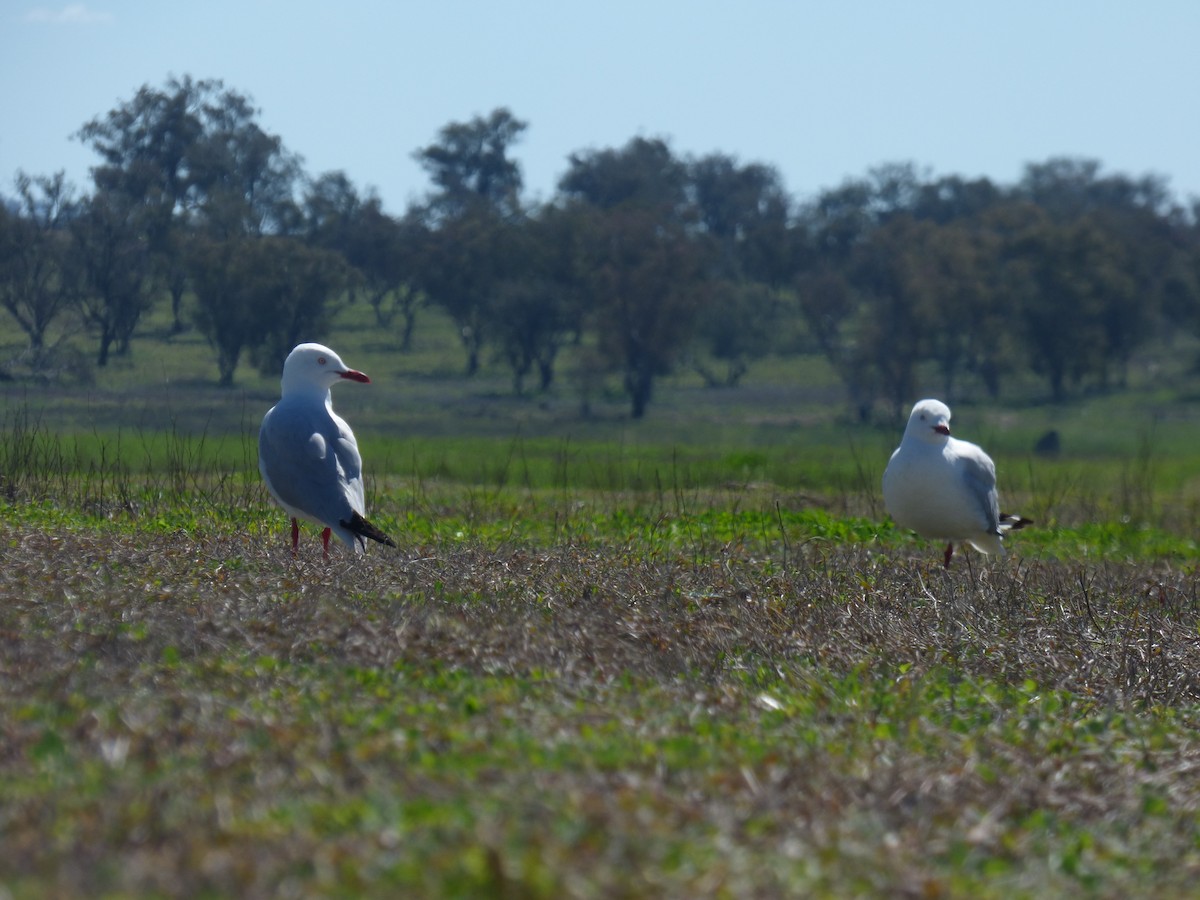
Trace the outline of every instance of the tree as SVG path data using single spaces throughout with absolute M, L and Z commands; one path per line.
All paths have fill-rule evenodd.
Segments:
M 903 385 L 910 391 L 915 390 L 914 368 L 924 359 L 936 363 L 942 378 L 942 395 L 953 403 L 960 375 L 982 365 L 981 358 L 990 358 L 993 344 L 1004 343 L 993 292 L 985 276 L 987 269 L 984 246 L 965 222 L 938 225 L 934 221 L 896 217 L 877 230 L 866 243 L 882 243 L 894 277 L 891 288 L 895 293 L 883 307 L 888 313 L 873 308 L 869 318 L 882 326 L 871 330 L 877 343 L 873 353 L 888 361 L 881 365 L 884 383 Z M 903 411 L 911 397 L 911 393 L 891 397 L 897 411 Z M 911 351 L 916 358 L 906 359 Z
M 477 371 L 490 317 L 488 310 L 500 284 L 513 278 L 512 259 L 507 252 L 512 225 L 499 218 L 489 207 L 478 205 L 441 221 L 436 228 L 425 227 L 419 238 L 419 261 L 416 277 L 420 289 L 448 312 L 458 328 L 460 341 L 467 355 L 465 375 L 472 377 Z
M 698 320 L 698 343 L 692 364 L 710 386 L 736 384 L 748 369 L 749 361 L 769 351 L 780 308 L 778 290 L 787 280 L 794 265 L 793 240 L 789 232 L 789 200 L 775 169 L 761 164 L 741 165 L 732 157 L 714 153 L 688 163 L 688 188 L 697 215 L 699 238 L 707 244 L 706 253 L 713 288 L 710 303 Z M 706 356 L 725 365 L 724 375 L 714 373 Z
M 407 352 L 411 347 L 416 315 L 425 303 L 425 295 L 416 287 L 414 246 L 421 236 L 419 217 L 411 214 L 400 222 L 383 212 L 380 198 L 373 193 L 361 198 L 343 172 L 325 173 L 310 185 L 304 199 L 305 233 L 310 243 L 341 253 L 358 275 L 354 293 L 362 290 L 374 312 L 377 324 L 383 327 L 391 326 L 397 314 L 402 317 L 400 349 Z
M 197 302 L 195 314 L 197 327 L 217 353 L 220 385 L 230 386 L 243 351 L 251 350 L 263 372 L 274 372 L 295 343 L 319 338 L 328 328 L 332 312 L 331 301 L 345 289 L 346 266 L 338 254 L 306 245 L 294 238 L 269 236 L 222 239 L 199 238 L 188 253 Z
M 1084 220 L 1069 224 L 1055 223 L 1044 216 L 1014 237 L 1008 260 L 1021 302 L 1017 306 L 1023 342 L 1028 349 L 1031 368 L 1046 378 L 1053 399 L 1058 402 L 1064 399 L 1068 386 L 1077 386 L 1091 375 L 1103 379 L 1109 355 L 1122 353 L 1122 347 L 1112 345 L 1105 319 L 1115 307 L 1134 304 L 1132 282 L 1121 266 L 1119 250 L 1097 226 Z
M 309 243 L 339 252 L 346 255 L 354 242 L 354 233 L 366 202 L 343 171 L 326 172 L 308 183 L 301 204 L 303 219 L 303 235 Z
M 205 109 L 220 94 L 221 82 L 208 80 L 196 81 L 186 78 L 168 80 L 164 90 L 143 85 L 132 99 L 83 125 L 75 137 L 92 147 L 103 161 L 91 171 L 96 188 L 110 196 L 123 196 L 131 207 L 141 207 L 143 226 L 153 252 L 163 251 L 176 216 L 181 213 L 190 195 L 196 188 L 196 148 L 206 132 Z
M 674 156 L 666 142 L 660 139 L 634 138 L 623 147 L 570 154 L 568 172 L 560 179 L 558 187 L 564 196 L 581 200 L 598 209 L 611 210 L 631 204 L 656 210 L 661 219 L 681 221 L 694 216 L 695 210 L 688 198 L 688 173 L 686 165 Z
M 266 267 L 262 291 L 257 299 L 270 313 L 262 341 L 253 348 L 256 364 L 265 375 L 277 372 L 282 361 L 296 344 L 321 338 L 327 333 L 338 302 L 344 296 L 351 275 L 343 257 L 338 253 L 305 245 L 296 239 L 268 236 L 260 240 Z
M 103 161 L 91 171 L 97 191 L 111 197 L 121 196 L 130 209 L 130 215 L 140 220 L 158 276 L 168 289 L 171 299 L 174 332 L 183 331 L 182 301 L 187 287 L 181 249 L 183 240 L 179 234 L 179 218 L 186 213 L 188 203 L 195 200 L 197 188 L 195 167 L 196 147 L 205 134 L 204 107 L 220 94 L 220 81 L 195 81 L 187 77 L 169 80 L 163 90 L 143 85 L 132 99 L 84 125 L 74 136 L 94 149 Z
M 198 199 L 195 209 L 201 225 L 211 233 L 220 237 L 295 233 L 301 228 L 302 216 L 295 198 L 296 186 L 301 174 L 301 159 L 285 149 L 281 137 L 265 132 L 256 122 L 257 112 L 248 97 L 232 91 L 225 91 L 210 98 L 204 106 L 204 133 L 194 146 L 191 160 L 194 184 Z
M 44 351 L 48 329 L 70 305 L 74 290 L 69 226 L 77 208 L 72 189 L 66 182 L 64 173 L 60 172 L 51 177 L 32 177 L 20 172 L 16 178 L 17 200 L 12 209 L 0 202 L 0 302 L 28 338 L 29 346 L 35 357 Z
M 734 387 L 748 370 L 750 361 L 764 356 L 772 347 L 772 339 L 778 326 L 781 307 L 779 294 L 763 283 L 745 280 L 739 281 L 726 279 L 710 282 L 709 299 L 697 317 L 696 334 L 698 347 L 690 362 L 709 387 Z M 711 366 L 710 359 L 725 365 L 724 374 L 718 374 Z
M 549 388 L 553 379 L 555 361 L 559 350 L 573 333 L 579 334 L 579 289 L 572 277 L 576 260 L 571 257 L 573 246 L 568 222 L 554 210 L 548 208 L 537 218 L 526 220 L 510 234 L 505 252 L 512 264 L 510 276 L 500 282 L 489 307 L 490 319 L 489 329 L 498 352 L 514 373 L 514 392 L 521 394 L 528 374 L 536 368 L 538 375 L 538 388 L 543 391 Z
M 170 290 L 175 330 L 183 328 L 182 302 L 188 273 L 195 270 L 196 256 L 185 265 L 179 229 L 202 230 L 219 239 L 235 239 L 242 235 L 283 234 L 296 229 L 301 218 L 293 195 L 301 160 L 286 151 L 280 138 L 264 131 L 256 121 L 257 112 L 247 97 L 224 87 L 220 80 L 170 79 L 162 90 L 144 85 L 133 98 L 85 124 L 75 136 L 98 152 L 103 163 L 92 170 L 98 196 L 111 214 L 119 209 L 126 232 L 140 231 L 153 273 Z M 113 312 L 91 305 L 88 320 L 104 334 L 111 328 L 126 329 L 111 320 Z M 120 348 L 127 346 L 131 329 L 119 336 Z
M 1072 220 L 1101 211 L 1143 209 L 1158 215 L 1166 215 L 1171 209 L 1170 193 L 1163 178 L 1148 175 L 1136 180 L 1120 174 L 1101 175 L 1101 162 L 1092 159 L 1057 157 L 1044 162 L 1028 164 L 1015 194 L 1037 205 L 1053 219 L 1061 221 Z
M 865 327 L 866 308 L 844 269 L 830 264 L 809 266 L 797 274 L 795 285 L 797 302 L 812 339 L 845 386 L 851 404 L 860 421 L 866 421 L 881 386 L 877 371 L 872 365 L 858 337 Z
M 664 224 L 651 210 L 634 205 L 595 213 L 590 237 L 591 263 L 594 274 L 589 281 L 600 351 L 622 372 L 623 386 L 630 399 L 632 418 L 639 419 L 645 415 L 657 377 L 669 373 L 690 339 L 696 317 L 708 302 L 707 286 L 703 279 L 702 256 L 679 224 Z
M 523 394 L 526 376 L 536 368 L 539 376 L 538 388 L 543 391 L 548 390 L 553 378 L 553 366 L 566 329 L 561 296 L 550 281 L 534 278 L 520 278 L 500 283 L 490 308 L 494 322 L 492 329 L 493 339 L 499 355 L 512 370 L 514 393 Z
M 354 247 L 347 258 L 364 274 L 369 300 L 379 326 L 389 326 L 398 314 L 401 320 L 399 349 L 403 352 L 411 351 L 416 315 L 427 305 L 428 297 L 418 284 L 419 260 L 418 256 L 423 230 L 419 217 L 409 214 L 399 221 L 384 214 L 378 202 L 371 202 L 363 211 Z
M 917 365 L 930 353 L 930 336 L 936 331 L 928 301 L 928 283 L 933 280 L 926 270 L 928 263 L 919 250 L 928 237 L 923 231 L 936 226 L 916 222 L 908 216 L 899 216 L 874 230 L 856 249 L 852 276 L 867 307 L 858 336 L 860 365 L 867 361 L 877 371 L 893 413 L 898 415 L 915 394 Z
M 695 321 L 709 300 L 703 243 L 697 239 L 695 207 L 687 201 L 687 167 L 673 157 L 664 141 L 637 138 L 623 148 L 572 155 L 570 168 L 559 184 L 578 228 L 585 264 L 581 269 L 601 352 L 621 371 L 633 418 L 643 418 L 651 397 L 655 379 L 671 370 L 692 337 Z
M 866 419 L 877 396 L 883 392 L 893 407 L 901 406 L 913 389 L 916 368 L 925 346 L 919 321 L 921 314 L 915 303 L 901 250 L 913 227 L 910 210 L 919 194 L 918 182 L 911 165 L 893 165 L 873 170 L 866 179 L 848 180 L 835 189 L 825 191 L 799 211 L 795 228 L 796 287 L 798 302 L 815 342 L 842 380 L 859 418 Z
M 146 210 L 145 229 L 153 251 L 158 253 L 171 227 L 183 217 L 194 218 L 219 235 L 284 233 L 296 227 L 299 219 L 293 191 L 300 172 L 300 159 L 286 151 L 280 138 L 263 131 L 256 121 L 257 113 L 249 97 L 228 89 L 218 80 L 195 81 L 187 77 L 168 81 L 164 90 L 144 85 L 132 99 L 84 125 L 76 136 L 94 149 L 104 161 L 92 171 L 97 189 L 123 195 Z
M 224 387 L 232 386 L 235 372 L 244 350 L 261 342 L 269 324 L 267 320 L 268 306 L 260 302 L 258 281 L 264 270 L 259 258 L 260 243 L 246 238 L 219 239 L 208 237 L 197 237 L 188 249 L 187 260 L 196 300 L 194 315 L 197 328 L 217 354 L 219 384 Z
M 420 246 L 414 279 L 424 293 L 447 310 L 456 323 L 467 356 L 466 375 L 476 374 L 489 320 L 488 307 L 501 284 L 515 277 L 514 261 L 505 248 L 511 246 L 513 231 L 525 217 L 520 205 L 522 181 L 519 165 L 508 158 L 509 148 L 527 126 L 502 107 L 486 118 L 478 117 L 466 123 L 452 123 L 440 130 L 439 141 L 413 154 L 430 175 L 437 189 L 419 213 L 423 226 L 410 232 Z
M 506 108 L 498 108 L 485 118 L 478 116 L 468 122 L 450 123 L 439 132 L 439 141 L 415 152 L 414 157 L 430 175 L 436 188 L 431 204 L 440 215 L 455 217 L 482 203 L 503 218 L 520 214 L 520 197 L 523 181 L 519 165 L 509 158 L 510 149 L 527 127 L 527 123 L 519 120 Z
M 106 366 L 114 343 L 119 354 L 127 353 L 131 337 L 142 315 L 151 305 L 153 298 L 153 260 L 140 209 L 130 203 L 127 195 L 106 191 L 98 191 L 86 200 L 71 225 L 83 279 L 77 302 L 83 319 L 98 335 L 97 366 Z
M 157 276 L 168 292 L 170 298 L 172 317 L 171 334 L 178 334 L 186 329 L 183 313 L 183 302 L 188 286 L 186 258 L 186 248 L 189 236 L 182 228 L 174 227 L 171 231 L 161 253 L 155 255 L 155 265 Z
M 1005 200 L 1005 193 L 986 178 L 966 180 L 958 176 L 948 176 L 920 185 L 912 212 L 917 219 L 928 219 L 943 225 L 967 219 L 975 219 Z
M 1193 331 L 1200 331 L 1200 199 L 1195 199 L 1189 213 L 1180 216 L 1180 220 L 1172 223 L 1173 251 L 1163 267 L 1162 276 L 1162 304 L 1164 316 L 1171 329 L 1183 327 Z

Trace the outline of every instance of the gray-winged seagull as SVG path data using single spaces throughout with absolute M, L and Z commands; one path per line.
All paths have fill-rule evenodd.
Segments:
M 297 554 L 299 538 L 299 518 L 323 527 L 322 538 L 326 558 L 331 532 L 358 553 L 364 552 L 367 537 L 393 547 L 397 545 L 366 518 L 361 459 L 352 430 L 346 422 L 333 412 L 330 386 L 344 379 L 364 383 L 371 381 L 364 373 L 349 368 L 334 351 L 317 343 L 301 343 L 292 350 L 283 364 L 281 400 L 265 414 L 259 434 L 259 468 L 270 493 L 292 518 L 292 551 Z
M 1006 532 L 1031 524 L 1031 520 L 1000 512 L 994 462 L 978 445 L 949 436 L 951 411 L 945 404 L 935 399 L 925 399 L 914 406 L 900 444 L 891 457 L 883 477 L 882 485 L 885 504 L 895 522 L 925 538 L 946 541 L 945 564 L 949 568 L 955 542 L 966 542 L 981 552 L 1004 554 L 1001 538 Z

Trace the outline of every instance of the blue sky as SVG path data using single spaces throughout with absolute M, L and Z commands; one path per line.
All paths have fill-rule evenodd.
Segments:
M 1163 175 L 1178 199 L 1200 198 L 1200 1 L 1008 0 L 1001 2 L 707 0 L 336 0 L 85 0 L 0 0 L 0 192 L 10 193 L 16 171 L 47 175 L 61 168 L 83 190 L 96 156 L 70 137 L 84 122 L 131 98 L 142 84 L 162 87 L 170 75 L 215 78 L 255 100 L 261 124 L 303 157 L 308 174 L 342 169 L 360 189 L 375 187 L 395 214 L 430 186 L 411 153 L 434 140 L 440 127 L 505 105 L 530 126 L 514 151 L 531 197 L 548 199 L 574 151 L 621 146 L 635 136 L 666 138 L 680 156 L 721 152 L 778 167 L 790 192 L 803 200 L 883 163 L 911 160 L 931 175 L 985 176 L 1011 185 L 1027 164 L 1062 155 L 1097 158 L 1109 172 Z

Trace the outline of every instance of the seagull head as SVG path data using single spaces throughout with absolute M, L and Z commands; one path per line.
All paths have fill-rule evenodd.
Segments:
M 947 405 L 935 399 L 925 399 L 917 403 L 913 408 L 904 436 L 930 443 L 943 443 L 950 434 L 949 422 L 951 417 L 951 411 Z
M 370 379 L 362 372 L 349 368 L 334 351 L 322 345 L 314 343 L 303 343 L 296 346 L 289 354 L 284 363 L 282 381 L 283 394 L 293 391 L 310 391 L 327 392 L 332 385 L 343 379 L 369 384 Z

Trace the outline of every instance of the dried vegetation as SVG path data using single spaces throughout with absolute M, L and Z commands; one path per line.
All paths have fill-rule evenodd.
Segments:
M 1189 894 L 1200 877 L 1200 742 L 1194 737 L 1200 693 L 1200 600 L 1193 570 L 1164 564 L 961 558 L 948 573 L 916 546 L 860 542 L 743 540 L 690 546 L 602 535 L 578 540 L 436 540 L 323 564 L 313 541 L 294 562 L 281 536 L 218 525 L 170 531 L 89 524 L 51 528 L 23 523 L 0 526 L 6 559 L 0 570 L 0 878 L 14 896 L 581 896 L 1000 896 Z

